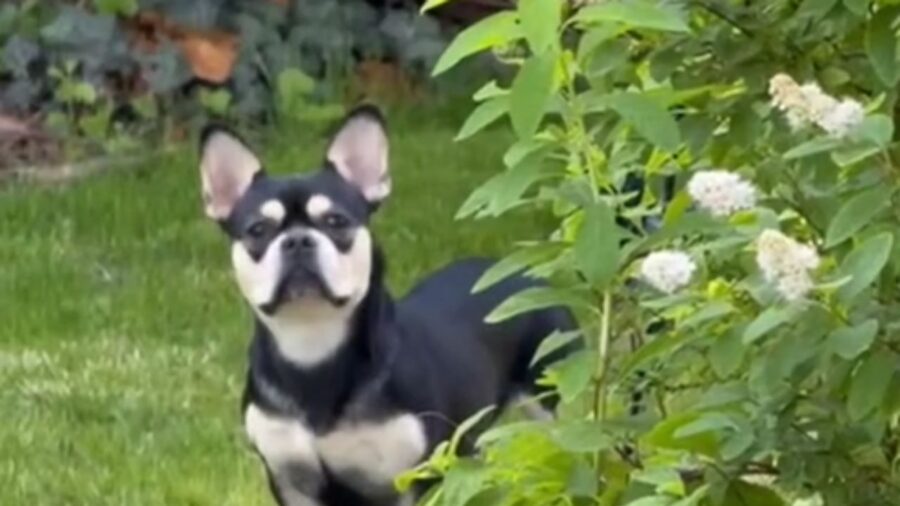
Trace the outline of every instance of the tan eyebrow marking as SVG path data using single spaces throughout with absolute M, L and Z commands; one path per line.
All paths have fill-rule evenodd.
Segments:
M 310 218 L 319 218 L 331 209 L 332 205 L 332 202 L 330 198 L 321 194 L 315 194 L 309 198 L 306 204 L 306 211 Z
M 273 220 L 279 223 L 283 221 L 286 215 L 286 210 L 283 204 L 279 200 L 272 199 L 264 202 L 260 208 L 260 213 L 265 217 Z

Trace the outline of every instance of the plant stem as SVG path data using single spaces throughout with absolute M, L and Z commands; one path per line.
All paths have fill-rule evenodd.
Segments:
M 607 393 L 605 377 L 607 372 L 609 359 L 609 350 L 610 328 L 612 297 L 609 290 L 603 292 L 602 304 L 601 325 L 597 349 L 597 364 L 594 379 L 595 386 L 594 393 L 594 402 L 592 412 L 594 420 L 604 420 L 606 416 L 606 399 Z

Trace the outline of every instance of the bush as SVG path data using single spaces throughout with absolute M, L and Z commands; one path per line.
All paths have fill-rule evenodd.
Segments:
M 525 505 L 574 504 L 631 505 L 866 505 L 899 503 L 898 444 L 900 325 L 900 216 L 896 202 L 898 172 L 894 122 L 897 112 L 897 26 L 900 7 L 895 1 L 838 0 L 695 1 L 605 0 L 565 3 L 560 0 L 519 0 L 516 11 L 500 12 L 461 32 L 436 65 L 438 74 L 478 51 L 493 50 L 518 71 L 510 83 L 489 82 L 475 96 L 478 105 L 459 132 L 462 139 L 506 117 L 518 139 L 504 157 L 505 168 L 474 192 L 459 212 L 459 218 L 492 217 L 520 207 L 541 208 L 557 217 L 560 226 L 551 237 L 524 243 L 483 277 L 477 290 L 517 271 L 551 279 L 553 287 L 527 290 L 502 303 L 488 318 L 494 322 L 536 308 L 561 304 L 571 307 L 581 321 L 579 332 L 552 335 L 539 354 L 582 337 L 589 347 L 553 367 L 545 376 L 564 401 L 562 416 L 554 422 L 526 421 L 500 426 L 478 437 L 478 456 L 460 457 L 453 451 L 472 421 L 419 468 L 398 481 L 402 489 L 414 480 L 440 476 L 444 482 L 422 503 L 455 506 L 482 504 Z

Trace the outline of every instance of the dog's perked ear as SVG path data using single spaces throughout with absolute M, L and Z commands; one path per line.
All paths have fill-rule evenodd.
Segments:
M 239 137 L 227 129 L 216 125 L 206 126 L 201 136 L 200 149 L 200 167 L 202 187 L 202 195 L 206 214 L 211 218 L 218 221 L 226 220 L 234 207 L 250 186 L 253 180 L 262 170 L 260 161 Z
M 327 152 L 327 159 L 330 164 L 347 182 L 356 187 L 370 204 L 376 205 L 382 202 L 391 192 L 391 183 L 388 167 L 388 156 L 389 148 L 384 119 L 378 109 L 373 106 L 362 106 L 349 113 L 339 130 L 332 140 Z

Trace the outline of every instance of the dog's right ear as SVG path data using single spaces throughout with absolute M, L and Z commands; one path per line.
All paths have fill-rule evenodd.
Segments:
M 214 124 L 205 128 L 201 136 L 200 147 L 200 166 L 203 202 L 207 216 L 217 221 L 222 221 L 227 219 L 234 207 L 250 186 L 253 180 L 262 170 L 260 161 L 238 136 L 226 128 Z

